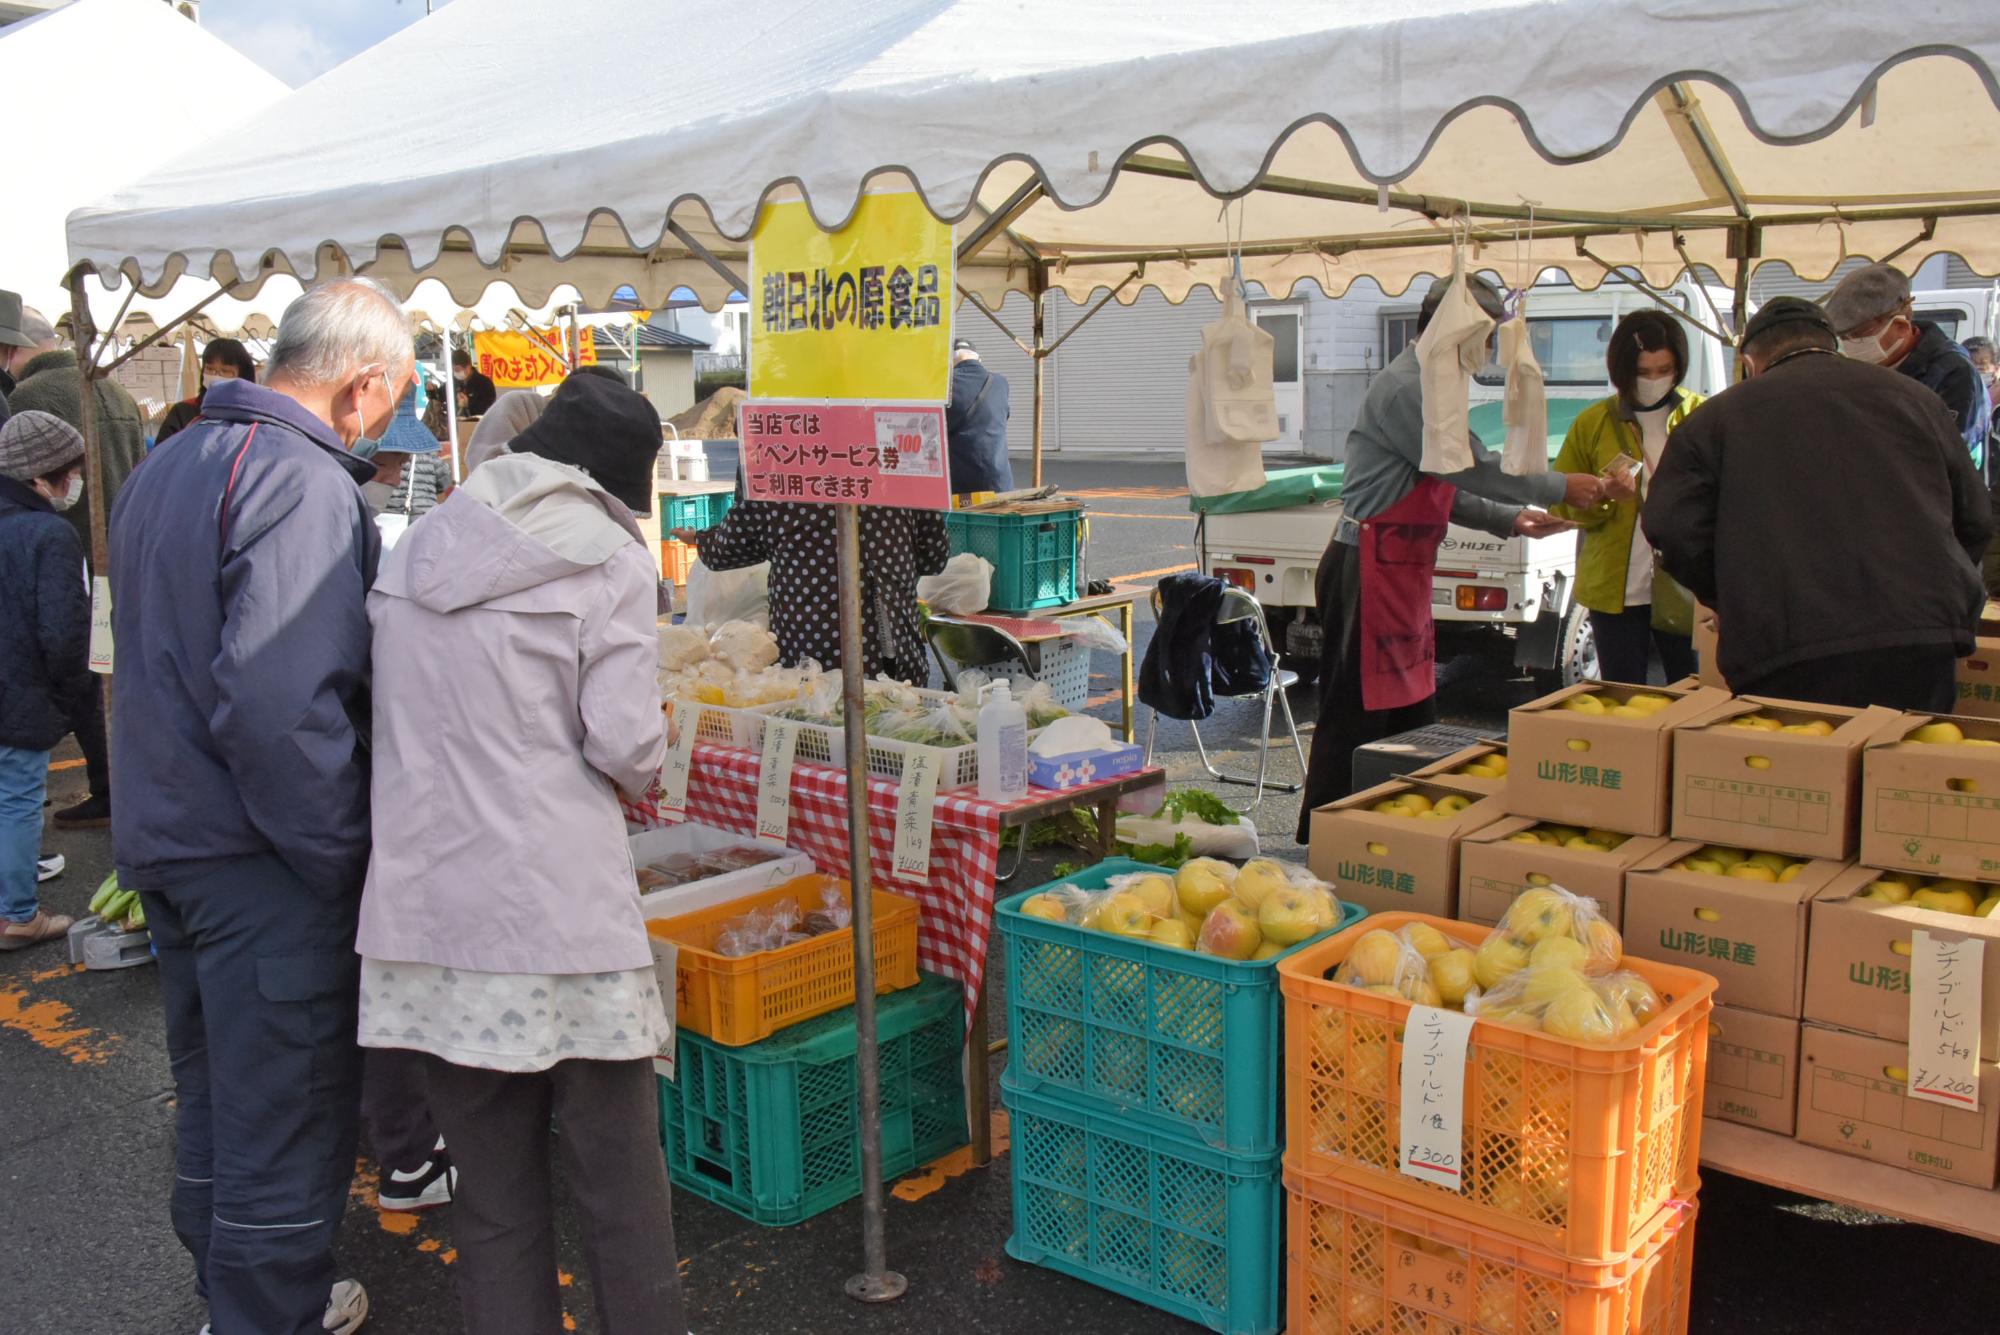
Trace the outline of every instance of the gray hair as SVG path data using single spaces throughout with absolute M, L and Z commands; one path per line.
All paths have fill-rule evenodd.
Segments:
M 415 363 L 414 343 L 409 321 L 393 294 L 379 282 L 363 276 L 328 280 L 309 289 L 285 308 L 266 369 L 266 380 L 281 377 L 311 385 L 337 384 L 365 365 L 381 364 L 393 372 L 405 371 Z

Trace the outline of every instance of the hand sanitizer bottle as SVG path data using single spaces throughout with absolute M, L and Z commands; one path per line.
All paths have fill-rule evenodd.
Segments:
M 981 705 L 977 718 L 978 793 L 982 800 L 1004 802 L 1018 801 L 1026 796 L 1028 787 L 1027 720 L 1024 707 L 1013 699 L 1008 681 L 1001 678 L 981 688 Z

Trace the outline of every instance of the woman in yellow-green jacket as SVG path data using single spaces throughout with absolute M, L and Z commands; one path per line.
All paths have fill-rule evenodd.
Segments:
M 1653 551 L 1638 523 L 1640 504 L 1675 428 L 1703 399 L 1678 387 L 1688 370 L 1688 343 L 1682 324 L 1661 310 L 1640 310 L 1625 315 L 1612 333 L 1607 352 L 1608 375 L 1618 393 L 1585 409 L 1571 425 L 1553 470 L 1598 474 L 1607 480 L 1607 499 L 1592 507 L 1552 506 L 1552 512 L 1583 527 L 1577 574 L 1577 600 L 1588 609 L 1603 679 L 1644 684 L 1650 655 L 1656 648 L 1668 683 L 1695 672 L 1691 597 L 1657 567 Z

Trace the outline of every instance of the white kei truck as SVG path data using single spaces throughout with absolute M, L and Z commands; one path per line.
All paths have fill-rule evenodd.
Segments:
M 1597 677 L 1596 654 L 1587 614 L 1572 598 L 1578 535 L 1500 538 L 1453 524 L 1440 547 L 1432 594 L 1440 663 L 1462 651 L 1489 650 L 1511 639 L 1513 662 L 1552 689 Z M 1234 499 L 1203 510 L 1197 533 L 1198 558 L 1203 570 L 1256 595 L 1287 665 L 1309 680 L 1316 674 L 1320 644 L 1314 587 L 1318 565 L 1340 515 L 1338 463 L 1272 473 L 1268 492 L 1307 501 L 1277 509 L 1238 508 Z M 1648 294 L 1614 280 L 1593 291 L 1540 283 L 1530 295 L 1528 316 L 1534 352 L 1545 373 L 1548 394 L 1550 459 L 1554 459 L 1573 420 L 1586 406 L 1611 394 L 1605 364 L 1606 344 L 1619 319 L 1632 310 L 1658 307 Z M 1725 289 L 1702 289 L 1684 280 L 1665 295 L 1689 320 L 1690 369 L 1684 387 L 1706 396 L 1727 385 L 1734 355 L 1720 340 L 1696 327 L 1728 318 L 1733 295 Z M 1495 365 L 1473 383 L 1471 425 L 1482 440 L 1495 444 L 1504 438 L 1501 416 L 1502 377 Z

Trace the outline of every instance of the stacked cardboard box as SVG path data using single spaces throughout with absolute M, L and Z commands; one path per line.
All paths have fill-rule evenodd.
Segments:
M 1457 897 L 1459 849 L 1465 837 L 1505 817 L 1500 795 L 1460 784 L 1455 775 L 1432 779 L 1411 778 L 1380 785 L 1315 810 L 1310 826 L 1309 865 L 1314 874 L 1335 886 L 1340 899 L 1360 904 L 1371 912 L 1406 911 L 1452 917 Z

